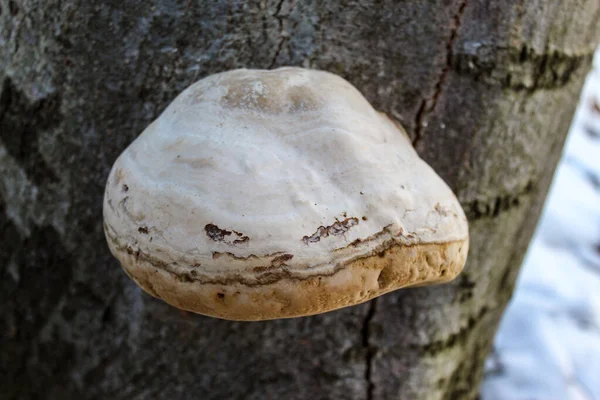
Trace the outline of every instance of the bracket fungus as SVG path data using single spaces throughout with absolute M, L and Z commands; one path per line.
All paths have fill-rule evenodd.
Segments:
M 297 68 L 283 68 L 274 70 L 236 70 L 209 76 L 183 91 L 149 127 L 119 156 L 109 175 L 104 198 L 104 229 L 111 251 L 131 278 L 148 293 L 176 307 L 205 315 L 234 320 L 261 320 L 311 315 L 361 303 L 398 288 L 451 281 L 463 269 L 468 249 L 468 225 L 462 208 L 447 184 L 417 155 L 401 126 L 373 108 L 352 84 L 331 73 Z

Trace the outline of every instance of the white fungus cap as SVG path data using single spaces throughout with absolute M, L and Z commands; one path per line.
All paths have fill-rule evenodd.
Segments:
M 359 91 L 342 78 L 326 72 L 296 68 L 283 68 L 275 70 L 236 70 L 209 76 L 186 89 L 117 159 L 108 178 L 104 202 L 104 226 L 110 248 L 128 274 L 148 293 L 182 309 L 226 319 L 255 320 L 291 317 L 314 314 L 356 304 L 398 288 L 451 280 L 462 270 L 468 249 L 468 224 L 462 209 L 452 191 L 417 154 L 401 127 L 373 109 Z

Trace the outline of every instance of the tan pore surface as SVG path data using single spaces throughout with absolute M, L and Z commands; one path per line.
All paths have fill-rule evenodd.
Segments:
M 104 227 L 110 249 L 128 273 L 147 292 L 175 306 L 206 315 L 235 320 L 257 320 L 309 315 L 360 303 L 397 288 L 448 281 L 457 276 L 464 264 L 468 248 L 468 227 L 464 213 L 453 193 L 431 168 L 418 157 L 401 126 L 375 111 L 359 92 L 345 80 L 330 73 L 296 68 L 272 70 L 237 70 L 206 77 L 183 92 L 119 157 L 109 174 L 104 201 Z
M 468 240 L 438 244 L 428 244 L 407 246 L 395 245 L 377 254 L 352 261 L 331 275 L 313 276 L 303 279 L 285 277 L 275 282 L 249 286 L 235 282 L 203 283 L 185 279 L 136 258 L 135 254 L 120 253 L 120 259 L 125 270 L 132 279 L 149 294 L 179 308 L 197 313 L 230 320 L 253 321 L 313 315 L 361 303 L 399 288 L 452 281 L 461 271 L 468 253 Z

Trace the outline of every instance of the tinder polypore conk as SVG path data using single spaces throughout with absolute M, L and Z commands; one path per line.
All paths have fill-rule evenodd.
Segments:
M 148 293 L 176 307 L 205 315 L 234 320 L 261 320 L 311 315 L 361 303 L 398 288 L 450 281 L 462 270 L 468 251 L 468 225 L 462 208 L 447 184 L 419 157 L 400 126 L 374 109 L 352 84 L 331 73 L 297 68 L 283 68 L 275 70 L 236 70 L 209 76 L 186 89 L 117 159 L 108 178 L 104 202 L 104 226 L 110 249 L 131 278 Z

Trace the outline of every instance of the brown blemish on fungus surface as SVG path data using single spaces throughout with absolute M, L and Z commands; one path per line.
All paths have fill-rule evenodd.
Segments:
M 328 272 L 311 275 L 299 274 L 287 269 L 284 263 L 273 263 L 277 258 L 290 260 L 293 255 L 285 253 L 281 254 L 274 253 L 260 257 L 253 254 L 247 257 L 239 257 L 229 253 L 213 253 L 213 259 L 225 255 L 237 260 L 257 259 L 265 257 L 275 257 L 269 265 L 253 267 L 254 277 L 241 274 L 235 274 L 227 276 L 211 276 L 200 272 L 192 274 L 181 271 L 176 262 L 167 262 L 141 250 L 133 248 L 129 245 L 121 242 L 117 237 L 110 234 L 111 230 L 109 225 L 105 229 L 108 240 L 112 242 L 116 251 L 122 254 L 124 253 L 134 257 L 136 265 L 140 266 L 145 264 L 157 270 L 162 270 L 168 273 L 175 281 L 222 285 L 243 285 L 249 287 L 258 287 L 264 285 L 273 284 L 284 279 L 300 281 L 310 280 L 320 276 L 324 278 L 329 277 L 357 263 L 363 263 L 359 260 L 373 260 L 379 258 L 385 258 L 389 251 L 396 252 L 399 248 L 405 251 L 429 248 L 436 251 L 458 244 L 462 246 L 467 240 L 460 240 L 438 243 L 434 242 L 419 244 L 411 244 L 399 243 L 393 238 L 389 239 L 365 254 L 354 257 L 343 262 L 339 262 Z M 372 240 L 385 233 L 388 227 L 382 231 L 362 241 L 366 242 Z M 129 263 L 119 258 L 126 269 Z M 456 274 L 462 269 L 462 265 L 456 270 Z M 454 274 L 445 277 L 448 281 Z
M 214 241 L 222 242 L 225 238 L 225 236 L 228 236 L 232 234 L 232 232 L 227 230 L 221 229 L 217 226 L 211 223 L 212 224 L 207 224 L 205 227 L 205 231 L 208 237 Z
M 271 266 L 274 267 L 280 267 L 285 266 L 287 261 L 291 260 L 294 256 L 291 254 L 281 254 L 283 255 L 276 256 L 271 262 Z
M 325 238 L 331 235 L 336 236 L 342 235 L 346 232 L 352 227 L 358 224 L 359 220 L 354 217 L 344 219 L 343 221 L 337 221 L 333 224 L 329 226 L 320 226 L 315 233 L 310 236 L 303 236 L 302 241 L 307 245 L 310 243 L 314 243 L 319 242 L 321 238 Z
M 245 256 L 238 256 L 230 252 L 212 252 L 212 259 L 215 260 L 220 258 L 224 256 L 226 256 L 234 260 L 238 260 L 243 261 L 253 259 L 259 259 L 258 255 L 253 254 L 243 257 Z
M 118 186 L 123 179 L 125 174 L 124 174 L 123 170 L 119 168 L 119 169 L 116 170 L 116 183 Z
M 233 241 L 234 244 L 240 244 L 245 243 L 249 241 L 249 237 L 240 232 L 233 230 L 233 232 L 240 238 Z
M 210 223 L 205 226 L 205 231 L 207 236 L 212 240 L 218 242 L 224 242 L 230 244 L 240 244 L 248 242 L 250 240 L 249 237 L 240 232 L 231 229 L 231 231 L 219 228 L 217 225 Z M 232 241 L 228 241 L 226 237 L 232 235 L 232 233 L 236 235 L 239 238 Z

